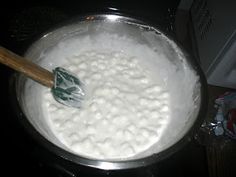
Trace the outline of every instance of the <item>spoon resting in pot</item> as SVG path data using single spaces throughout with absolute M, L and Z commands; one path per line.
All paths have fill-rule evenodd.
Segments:
M 58 67 L 53 70 L 53 73 L 26 59 L 0 46 L 0 63 L 1 63 L 23 74 L 41 84 L 45 86 L 50 88 L 55 100 L 65 105 L 73 107 L 79 107 L 81 106 L 81 102 L 83 99 L 85 95 L 82 82 L 71 73 L 64 69 L 65 68 Z

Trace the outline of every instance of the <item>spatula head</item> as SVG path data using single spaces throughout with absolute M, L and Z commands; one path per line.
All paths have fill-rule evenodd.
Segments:
M 82 82 L 73 74 L 63 68 L 59 67 L 58 67 L 53 70 L 54 76 L 54 85 L 51 91 L 56 101 L 65 105 L 75 107 L 81 107 L 81 102 L 84 98 L 85 94 L 83 87 L 84 89 Z

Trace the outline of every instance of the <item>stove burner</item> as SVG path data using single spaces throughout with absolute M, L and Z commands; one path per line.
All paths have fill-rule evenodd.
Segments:
M 10 109 L 11 105 L 9 102 L 9 76 L 12 72 L 7 68 L 0 65 L 0 79 L 2 82 L 0 89 L 2 96 L 0 102 L 3 118 L 1 122 L 2 126 L 0 130 L 3 144 L 1 148 L 3 155 L 1 158 L 2 163 L 1 168 L 2 174 L 6 174 L 9 176 L 33 176 L 37 177 L 48 176 L 56 176 L 60 177 L 67 176 L 94 176 L 99 177 L 106 176 L 119 177 L 117 176 L 142 177 L 169 176 L 206 176 L 207 169 L 204 169 L 206 162 L 204 158 L 204 149 L 193 144 L 187 146 L 182 151 L 161 163 L 147 168 L 135 169 L 128 171 L 124 171 L 120 173 L 114 173 L 107 171 L 101 171 L 93 169 L 88 171 L 83 168 L 74 167 L 70 164 L 66 165 L 60 162 L 60 157 L 54 158 L 44 149 L 33 141 L 17 122 L 14 112 Z M 84 8 L 82 1 L 72 4 L 52 0 L 52 3 L 57 4 L 57 7 L 40 6 L 36 7 L 31 6 L 36 2 L 31 0 L 31 5 L 29 3 L 27 8 L 22 9 L 19 5 L 12 6 L 10 0 L 8 7 L 3 4 L 0 8 L 0 12 L 5 22 L 1 24 L 6 28 L 1 28 L 0 38 L 1 45 L 5 46 L 14 52 L 21 53 L 28 47 L 35 38 L 53 26 L 66 20 L 73 16 L 79 15 L 82 12 L 88 12 L 89 7 L 96 11 L 103 6 L 105 1 L 93 2 L 88 1 L 89 4 Z M 169 32 L 173 31 L 170 21 L 173 20 L 174 15 L 172 10 L 168 10 L 168 17 L 163 17 L 165 6 L 175 6 L 171 0 L 166 0 L 156 6 L 148 3 L 144 2 L 145 6 L 141 3 L 133 4 L 129 2 L 124 3 L 115 1 L 108 1 L 122 8 L 117 9 L 126 9 L 135 14 L 141 17 L 147 17 L 161 26 Z M 114 9 L 109 9 L 115 11 L 116 6 L 110 6 Z M 17 12 L 16 14 L 12 16 L 13 12 Z

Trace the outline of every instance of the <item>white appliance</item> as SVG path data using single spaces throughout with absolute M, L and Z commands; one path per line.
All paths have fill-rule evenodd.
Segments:
M 194 33 L 193 33 L 197 50 L 197 52 L 200 64 L 207 78 L 208 83 L 213 85 L 225 87 L 232 88 L 236 89 L 236 0 L 194 0 L 190 9 L 191 19 Z

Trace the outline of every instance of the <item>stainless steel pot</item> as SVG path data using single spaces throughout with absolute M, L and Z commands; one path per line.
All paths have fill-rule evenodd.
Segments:
M 56 28 L 45 34 L 30 47 L 25 56 L 36 62 L 39 60 L 44 51 L 48 50 L 63 39 L 72 38 L 76 35 L 84 35 L 88 33 L 92 34 L 103 31 L 119 35 L 125 34 L 130 36 L 138 42 L 143 43 L 149 46 L 160 45 L 166 45 L 168 49 L 166 53 L 172 61 L 171 62 L 181 65 L 181 60 L 179 60 L 178 53 L 174 50 L 177 49 L 182 52 L 182 56 L 187 60 L 189 67 L 195 71 L 199 77 L 199 86 L 194 90 L 193 99 L 197 100 L 197 107 L 189 116 L 185 127 L 183 127 L 181 134 L 172 136 L 177 138 L 161 152 L 149 154 L 143 157 L 129 160 L 96 160 L 76 155 L 66 150 L 66 148 L 55 138 L 42 118 L 42 110 L 34 106 L 40 104 L 38 99 L 32 98 L 27 98 L 29 94 L 28 92 L 37 90 L 37 87 L 32 89 L 32 85 L 28 84 L 27 79 L 21 75 L 16 75 L 13 81 L 14 87 L 13 97 L 15 98 L 14 104 L 20 120 L 33 138 L 45 147 L 52 153 L 61 158 L 65 161 L 69 161 L 75 164 L 107 170 L 127 169 L 147 166 L 151 164 L 162 160 L 176 152 L 191 140 L 195 132 L 199 127 L 206 113 L 206 104 L 207 100 L 205 79 L 203 74 L 197 63 L 183 49 L 176 41 L 174 46 L 167 42 L 160 44 L 160 35 L 172 42 L 175 42 L 173 40 L 157 28 L 138 19 L 127 16 L 111 14 L 98 14 L 96 15 L 88 15 L 80 17 Z M 27 99 L 32 99 L 31 104 L 27 103 Z

